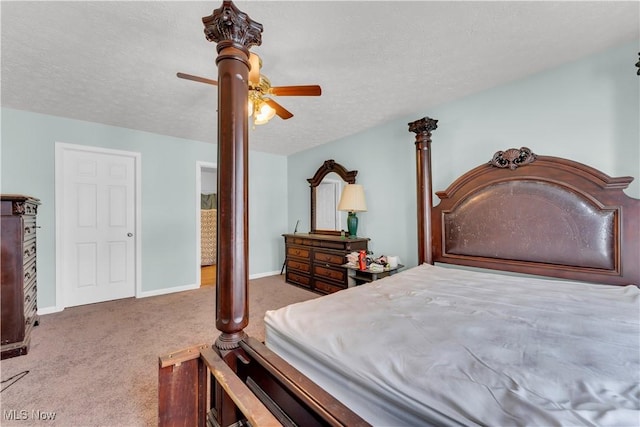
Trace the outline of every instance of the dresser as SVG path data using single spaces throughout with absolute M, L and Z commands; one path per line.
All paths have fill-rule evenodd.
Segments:
M 31 331 L 38 322 L 36 295 L 37 295 L 36 278 L 36 218 L 39 200 L 32 197 L 21 195 L 1 195 L 1 288 L 0 292 L 1 314 L 1 359 L 27 354 L 29 348 Z
M 345 255 L 355 251 L 368 250 L 368 237 L 349 238 L 340 236 L 316 234 L 284 234 L 285 246 L 286 282 L 292 284 L 306 288 L 317 293 L 328 294 L 347 288 L 349 283 L 347 271 L 341 266 L 346 263 Z

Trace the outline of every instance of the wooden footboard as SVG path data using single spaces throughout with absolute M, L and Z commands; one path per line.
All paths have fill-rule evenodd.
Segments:
M 240 347 L 221 355 L 207 345 L 197 346 L 164 356 L 160 358 L 159 381 L 159 426 L 230 426 L 237 425 L 266 426 L 363 426 L 370 425 L 255 339 L 249 337 L 240 342 Z
M 158 405 L 159 417 L 158 426 L 204 426 L 209 405 L 206 398 L 207 394 L 206 385 L 208 381 L 204 364 L 200 357 L 200 350 L 208 347 L 205 345 L 196 346 L 163 356 L 159 357 L 159 377 L 158 386 L 159 394 Z

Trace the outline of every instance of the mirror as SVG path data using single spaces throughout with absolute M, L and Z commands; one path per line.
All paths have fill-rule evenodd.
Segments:
M 332 159 L 325 161 L 321 167 L 317 170 L 313 177 L 306 180 L 310 183 L 311 197 L 311 234 L 325 234 L 340 235 L 343 228 L 340 213 L 337 208 L 341 193 L 344 183 L 354 184 L 356 179 L 357 171 L 349 171 L 341 165 Z

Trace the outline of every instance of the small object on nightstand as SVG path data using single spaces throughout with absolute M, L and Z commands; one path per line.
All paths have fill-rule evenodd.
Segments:
M 377 273 L 382 272 L 385 270 L 385 266 L 381 264 L 375 263 L 371 263 L 368 268 L 371 272 L 373 272 Z
M 371 282 L 397 273 L 400 269 L 404 268 L 404 265 L 398 264 L 395 268 L 387 267 L 383 267 L 380 271 L 380 266 L 371 268 L 371 266 L 378 264 L 371 264 L 367 269 L 360 269 L 359 266 L 347 263 L 341 266 L 347 270 L 348 280 L 348 287 L 356 286 Z
M 366 265 L 366 251 L 362 250 L 359 253 L 358 262 L 359 260 L 359 266 L 360 270 L 366 270 L 367 266 Z
M 400 263 L 399 258 L 398 256 L 388 256 L 387 258 L 387 262 L 389 266 L 389 267 L 393 268 L 397 267 Z

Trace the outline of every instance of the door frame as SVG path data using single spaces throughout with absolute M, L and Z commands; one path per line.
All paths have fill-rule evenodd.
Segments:
M 195 208 L 196 220 L 196 279 L 197 288 L 201 286 L 201 260 L 202 256 L 201 249 L 201 202 L 202 180 L 202 173 L 204 169 L 217 169 L 217 163 L 202 161 L 196 161 L 196 171 L 195 194 L 196 204 Z M 217 193 L 220 190 L 216 190 Z
M 64 168 L 64 154 L 68 151 L 81 151 L 86 153 L 105 154 L 131 158 L 134 160 L 134 215 L 135 219 L 134 242 L 134 283 L 135 295 L 137 299 L 142 293 L 141 268 L 141 174 L 141 153 L 128 151 L 59 142 L 55 142 L 55 238 L 56 252 L 55 256 L 56 298 L 56 311 L 61 311 L 67 306 L 64 297 L 64 288 L 62 283 L 63 259 L 63 219 L 64 215 L 63 206 L 65 188 L 63 176 Z

